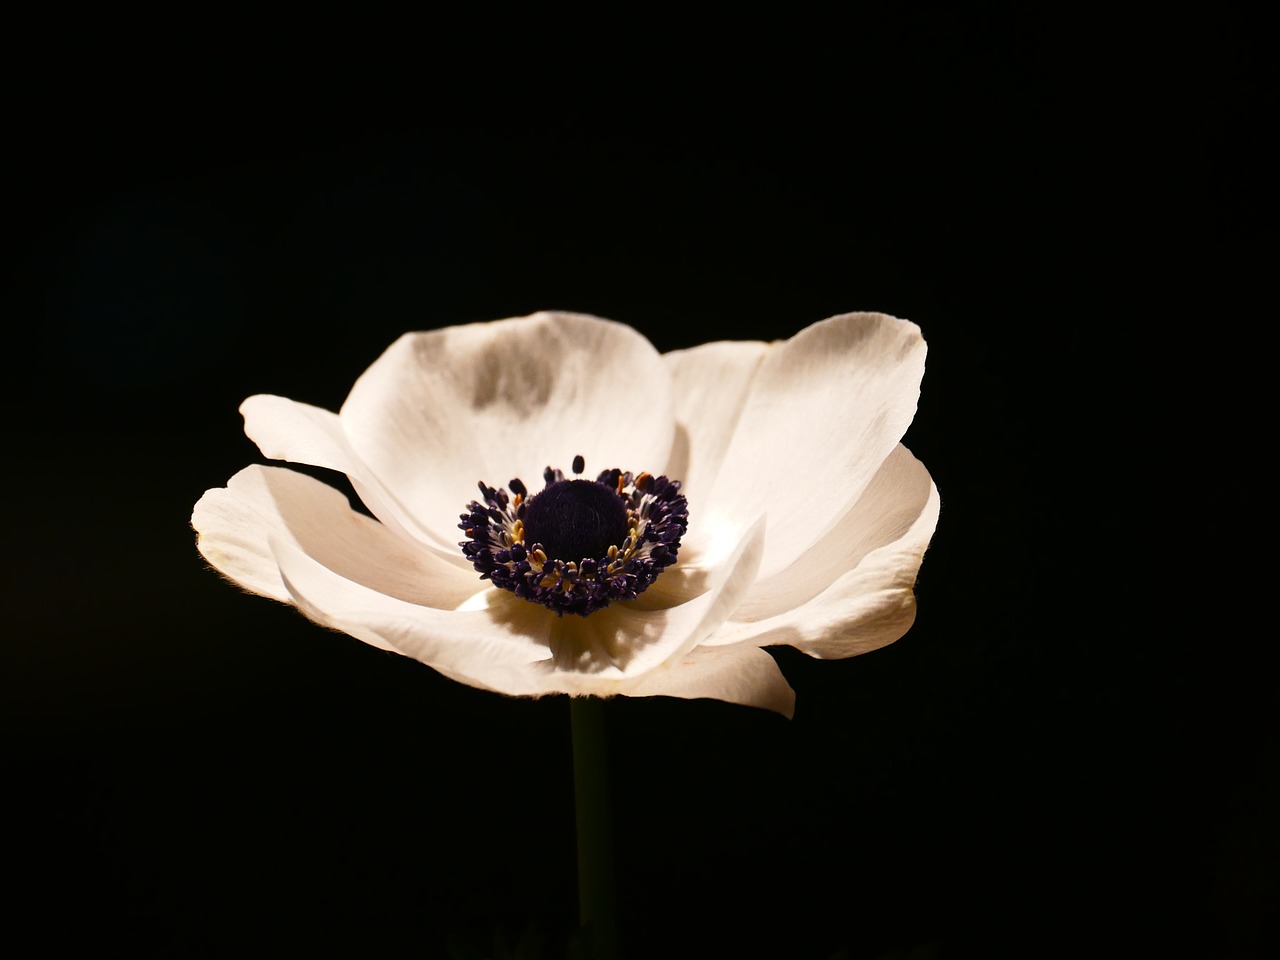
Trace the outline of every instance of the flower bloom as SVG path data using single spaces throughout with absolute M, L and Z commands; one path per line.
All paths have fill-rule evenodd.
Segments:
M 266 457 L 345 473 L 372 517 L 354 509 L 338 490 L 287 467 L 251 465 L 198 500 L 192 518 L 200 552 L 213 567 L 248 591 L 293 605 L 311 620 L 383 649 L 416 658 L 457 682 L 510 695 L 666 696 L 719 699 L 793 714 L 795 695 L 764 646 L 786 644 L 818 658 L 847 658 L 891 643 L 906 632 L 915 617 L 914 582 L 938 516 L 939 498 L 928 471 L 899 443 L 915 414 L 926 348 L 916 325 L 881 314 L 845 314 L 814 324 L 785 342 L 716 342 L 663 355 L 625 325 L 579 314 L 543 312 L 527 317 L 403 335 L 359 378 L 338 413 L 268 394 L 251 397 L 241 406 L 246 432 Z

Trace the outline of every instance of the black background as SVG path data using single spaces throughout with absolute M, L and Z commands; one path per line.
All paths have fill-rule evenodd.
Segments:
M 567 701 L 515 701 L 465 688 L 228 587 L 197 556 L 187 518 L 200 494 L 261 457 L 240 430 L 239 401 L 265 391 L 336 409 L 356 377 L 400 332 L 558 308 L 590 312 L 635 325 L 662 351 L 720 338 L 780 339 L 835 312 L 875 309 L 916 320 L 931 346 L 919 413 L 905 441 L 933 472 L 944 505 L 919 584 L 920 619 L 903 641 L 861 659 L 824 663 L 776 650 L 799 699 L 794 721 L 713 701 L 625 700 L 608 704 L 624 941 L 633 957 L 923 958 L 1194 955 L 1250 958 L 1276 947 L 1276 700 L 1266 630 L 1245 622 L 1272 590 L 1249 548 L 1263 540 L 1268 488 L 1245 478 L 1267 433 L 1253 432 L 1264 317 L 1254 303 L 1275 252 L 1261 153 L 1272 90 L 1256 28 L 1227 4 L 1195 21 L 1151 21 L 1137 5 L 1116 5 L 1105 18 L 994 7 L 978 15 L 872 7 L 849 22 L 593 23 L 343 24 L 321 43 L 298 25 L 220 24 L 228 36 L 151 22 L 17 29 L 8 87 L 6 427 L 3 694 L 11 938 L 32 939 L 25 955 L 236 956 L 246 955 L 497 956 L 521 937 L 556 957 L 574 921 L 575 871 Z

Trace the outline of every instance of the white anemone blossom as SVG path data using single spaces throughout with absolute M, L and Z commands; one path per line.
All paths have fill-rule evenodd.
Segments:
M 716 342 L 663 354 L 626 325 L 580 314 L 542 312 L 532 316 L 403 335 L 359 378 L 338 413 L 277 396 L 255 395 L 242 404 L 246 433 L 267 457 L 345 473 L 369 514 L 324 482 L 285 467 L 252 465 L 198 500 L 192 518 L 200 553 L 214 568 L 249 592 L 293 605 L 308 618 L 373 646 L 417 659 L 457 682 L 511 696 L 661 696 L 716 699 L 793 714 L 795 695 L 765 646 L 787 644 L 817 658 L 848 658 L 892 643 L 907 631 L 915 616 L 914 582 L 938 517 L 939 495 L 925 467 L 900 443 L 915 414 L 926 348 L 916 325 L 877 313 L 832 316 L 781 342 Z

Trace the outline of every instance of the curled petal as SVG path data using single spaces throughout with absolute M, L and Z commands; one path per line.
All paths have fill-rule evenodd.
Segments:
M 771 710 L 790 718 L 794 714 L 795 694 L 771 655 L 756 646 L 741 644 L 733 646 L 700 646 L 635 679 L 620 683 L 617 693 L 628 696 L 667 696 L 689 699 L 708 698 Z
M 246 435 L 257 444 L 264 456 L 274 459 L 317 466 L 346 474 L 363 502 L 376 517 L 405 536 L 425 545 L 439 556 L 461 567 L 466 565 L 456 546 L 457 537 L 426 527 L 397 500 L 350 445 L 337 414 L 314 406 L 271 395 L 254 395 L 241 405 Z
M 530 666 L 550 654 L 533 631 L 512 630 L 487 607 L 449 611 L 413 604 L 342 577 L 287 540 L 272 537 L 270 547 L 291 600 L 308 618 L 380 648 L 415 657 L 470 685 L 513 694 L 545 693 L 527 680 L 538 673 Z
M 934 526 L 921 522 L 924 516 L 937 517 L 937 493 L 927 469 L 900 443 L 884 462 L 863 493 L 821 539 L 804 551 L 790 566 L 770 577 L 761 578 L 733 617 L 740 621 L 764 620 L 807 603 L 847 573 L 867 562 L 870 556 L 910 535 L 930 537 Z
M 237 473 L 225 487 L 207 491 L 194 508 L 192 519 L 199 551 L 215 568 L 247 590 L 287 603 L 293 600 L 281 576 L 271 540 L 287 542 L 338 574 L 367 588 L 415 604 L 451 611 L 464 603 L 483 587 L 469 570 L 443 560 L 412 541 L 401 538 L 384 525 L 352 509 L 343 494 L 313 478 L 285 468 L 254 465 Z
M 669 374 L 651 344 L 628 326 L 580 314 L 542 313 L 523 318 L 403 335 L 360 377 L 340 411 L 343 428 L 353 450 L 391 494 L 421 525 L 455 541 L 458 511 L 474 495 L 476 482 L 503 483 L 515 476 L 533 484 L 548 466 L 567 467 L 577 455 L 583 455 L 589 469 L 658 470 L 667 462 L 675 429 Z
M 919 567 L 936 525 L 939 507 L 938 492 L 930 479 L 924 505 L 901 537 L 867 552 L 853 569 L 839 576 L 820 593 L 794 606 L 757 620 L 732 619 L 707 643 L 714 644 L 750 643 L 761 646 L 786 643 L 820 659 L 846 658 L 873 650 L 900 639 L 915 619 L 914 585 Z
M 926 348 L 916 325 L 881 314 L 844 314 L 812 325 L 788 341 L 769 348 L 752 382 L 746 404 L 722 463 L 709 504 L 713 527 L 734 517 L 769 514 L 768 549 L 761 575 L 769 578 L 784 569 L 825 534 L 859 496 L 902 437 L 915 414 Z

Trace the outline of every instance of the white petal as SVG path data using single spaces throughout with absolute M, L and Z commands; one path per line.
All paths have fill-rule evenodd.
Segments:
M 484 587 L 473 572 L 445 562 L 374 520 L 353 510 L 342 493 L 308 476 L 280 467 L 251 466 L 236 474 L 225 487 L 207 491 L 196 505 L 191 520 L 198 534 L 198 549 L 215 568 L 251 592 L 289 603 L 292 599 L 283 581 L 270 542 L 273 538 L 291 543 L 339 575 L 407 602 L 452 610 Z
M 533 491 L 541 488 L 542 471 L 549 465 L 568 471 L 575 455 L 584 455 L 590 478 L 608 468 L 653 472 L 667 462 L 675 429 L 669 374 L 655 350 L 641 335 L 623 325 L 579 314 L 541 313 L 524 318 L 454 327 L 401 337 L 361 376 L 341 409 L 341 421 L 353 449 L 402 506 L 425 526 L 455 540 L 458 515 L 474 496 L 477 480 L 499 486 L 518 476 Z
M 377 647 L 412 656 L 469 685 L 514 694 L 543 693 L 533 681 L 540 674 L 532 665 L 550 654 L 533 629 L 513 629 L 500 600 L 498 613 L 488 606 L 450 611 L 417 605 L 377 591 L 338 575 L 289 541 L 273 538 L 270 545 L 291 600 L 305 615 L 323 625 L 341 631 Z M 510 598 L 535 613 L 533 605 Z
M 451 537 L 426 528 L 395 499 L 352 448 L 344 432 L 338 415 L 324 409 L 272 395 L 256 395 L 245 400 L 240 409 L 245 421 L 245 432 L 266 457 L 336 470 L 347 475 L 364 503 L 375 516 L 407 537 L 423 543 L 439 556 L 462 568 L 468 567 L 457 546 L 460 537 L 456 530 Z M 460 515 L 466 504 L 464 499 L 455 512 Z
M 771 616 L 754 621 L 732 620 L 707 641 L 708 645 L 746 643 L 761 645 L 788 644 L 818 658 L 831 659 L 849 657 L 882 647 L 900 638 L 912 624 L 915 614 L 914 584 L 925 551 L 937 524 L 939 505 L 937 490 L 930 479 L 923 508 L 900 537 L 865 554 L 854 567 L 811 599 Z
M 764 620 L 806 603 L 821 593 L 840 577 L 862 564 L 874 552 L 897 542 L 912 531 L 922 532 L 918 526 L 921 516 L 929 512 L 936 518 L 936 491 L 927 469 L 903 445 L 898 445 L 885 461 L 863 493 L 843 517 L 817 542 L 804 551 L 791 566 L 756 583 L 746 601 L 733 615 L 734 620 Z
M 878 314 L 847 314 L 815 324 L 767 352 L 754 379 L 744 409 L 718 475 L 710 508 L 712 529 L 722 529 L 736 518 L 768 514 L 768 549 L 761 577 L 777 575 L 827 532 L 858 497 L 905 432 L 914 416 L 924 364 L 925 344 L 915 324 Z
M 633 680 L 623 682 L 616 692 L 628 696 L 668 696 L 688 699 L 709 698 L 772 710 L 790 718 L 794 714 L 795 695 L 772 656 L 755 646 L 741 644 L 733 646 L 697 647 L 682 657 L 676 658 Z
M 647 672 L 674 657 L 681 657 L 722 625 L 750 588 L 762 551 L 763 522 L 756 522 L 745 537 L 736 563 L 722 569 L 703 595 L 682 606 L 656 612 L 630 610 L 621 603 L 586 618 L 556 616 L 550 611 L 493 587 L 459 610 L 446 611 L 414 604 L 376 591 L 339 575 L 289 541 L 272 539 L 271 548 L 292 602 L 311 619 L 377 646 L 411 656 L 463 683 L 512 695 L 537 695 L 555 693 L 614 695 L 620 682 Z
M 711 343 L 662 355 L 671 374 L 677 424 L 677 438 L 667 470 L 669 478 L 682 481 L 684 494 L 695 503 L 700 496 L 709 496 L 725 453 L 741 416 L 749 388 L 769 345 L 756 340 Z
M 752 381 L 770 345 L 756 341 L 712 343 L 662 356 L 671 373 L 676 407 L 676 439 L 665 474 L 682 483 L 682 491 L 689 501 L 689 528 L 682 540 L 680 568 L 667 572 L 656 586 L 660 590 L 645 602 L 656 606 L 668 592 L 678 602 L 697 594 L 689 577 L 697 578 L 699 570 L 721 563 L 740 535 L 741 518 L 726 511 L 714 512 L 711 508 L 715 480 L 741 414 Z

